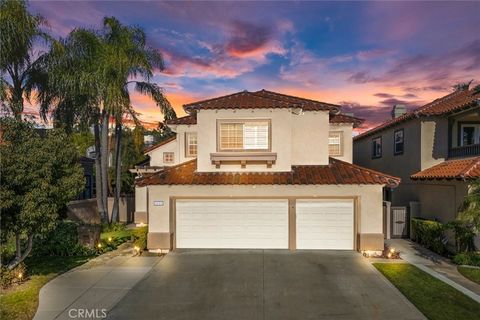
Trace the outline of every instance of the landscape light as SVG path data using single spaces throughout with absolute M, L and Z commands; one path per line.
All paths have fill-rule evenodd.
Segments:
M 20 273 L 18 273 L 17 277 L 20 279 L 24 278 L 23 277 L 23 275 L 20 271 Z
M 100 248 L 102 247 L 102 244 L 100 243 L 98 243 L 97 247 Z
M 108 240 L 110 243 L 112 241 L 112 237 L 109 237 Z
M 389 258 L 393 257 L 392 256 L 392 253 L 389 252 L 387 256 Z
M 390 253 L 393 253 L 391 254 L 395 253 L 395 248 L 391 248 L 390 251 Z

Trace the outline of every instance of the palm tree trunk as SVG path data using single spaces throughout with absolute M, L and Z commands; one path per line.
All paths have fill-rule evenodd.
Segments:
M 107 214 L 108 212 L 108 175 L 109 153 L 108 137 L 109 121 L 109 117 L 110 117 L 109 113 L 104 110 L 102 113 L 102 118 L 101 141 L 100 147 L 101 151 L 101 176 L 102 198 L 104 207 Z M 108 223 L 108 215 L 104 218 Z
M 119 204 L 121 192 L 121 146 L 122 126 L 121 122 L 117 120 L 116 124 L 115 131 L 115 173 L 116 177 L 115 182 L 115 190 L 113 207 L 112 211 L 111 222 L 119 222 Z
M 102 176 L 101 163 L 101 159 L 100 136 L 100 130 L 98 121 L 96 121 L 94 125 L 95 149 L 95 176 L 96 192 L 96 196 L 97 206 L 100 217 L 102 223 L 108 223 L 107 217 L 107 213 L 105 210 L 105 206 L 103 200 Z

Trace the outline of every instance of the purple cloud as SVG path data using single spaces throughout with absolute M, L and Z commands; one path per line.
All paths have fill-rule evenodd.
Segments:
M 396 96 L 388 93 L 377 93 L 373 95 L 380 98 L 392 98 Z
M 266 45 L 271 38 L 272 33 L 269 27 L 261 25 L 255 25 L 251 23 L 240 21 L 234 21 L 232 24 L 231 37 L 226 44 L 225 47 L 226 52 L 232 56 L 241 57 L 256 51 Z

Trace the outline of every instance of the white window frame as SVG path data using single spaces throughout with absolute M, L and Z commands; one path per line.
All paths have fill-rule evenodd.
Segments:
M 343 131 L 329 131 L 328 143 L 329 147 L 329 156 L 343 156 L 343 140 L 344 142 L 343 135 Z M 330 146 L 337 145 L 338 145 L 338 152 L 336 153 L 331 153 L 330 150 Z M 338 143 L 332 143 L 333 138 L 334 139 L 338 139 Z M 333 135 L 338 135 L 335 137 L 331 136 Z
M 166 164 L 174 164 L 175 160 L 175 153 L 173 152 L 163 152 L 163 163 Z M 171 154 L 171 160 L 167 160 L 167 156 L 170 156 Z
M 217 151 L 222 152 L 271 152 L 271 119 L 236 119 L 234 120 L 217 120 Z M 245 126 L 251 125 L 252 126 L 256 123 L 262 123 L 268 125 L 267 136 L 267 148 L 254 148 L 256 147 L 249 148 L 245 148 Z M 222 147 L 222 125 L 229 124 L 242 125 L 242 148 L 228 147 Z M 236 137 L 231 137 L 232 139 Z
M 185 135 L 185 157 L 196 157 L 198 153 L 198 142 L 197 133 L 195 132 L 186 132 Z M 190 147 L 194 145 L 195 147 L 196 152 L 194 153 L 193 154 L 190 150 Z M 192 140 L 190 139 L 194 138 L 194 144 Z

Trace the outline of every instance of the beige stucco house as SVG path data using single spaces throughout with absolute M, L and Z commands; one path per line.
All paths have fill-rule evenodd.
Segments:
M 400 179 L 352 164 L 352 129 L 360 123 L 359 119 L 340 113 L 340 106 L 263 90 L 255 92 L 246 91 L 185 105 L 188 116 L 169 121 L 168 125 L 176 133 L 174 137 L 146 150 L 150 158 L 150 172 L 147 167 L 136 184 L 136 221 L 148 223 L 148 248 L 167 250 L 179 248 L 208 248 L 317 249 L 382 250 L 384 245 L 382 214 L 382 190 L 384 186 L 395 187 Z
M 480 93 L 478 88 L 460 90 L 435 100 L 413 111 L 404 113 L 395 112 L 402 108 L 395 107 L 392 113 L 392 119 L 354 138 L 354 163 L 369 168 L 400 177 L 402 182 L 396 189 L 385 191 L 385 200 L 391 201 L 392 205 L 409 207 L 412 202 L 416 203 L 412 211 L 421 217 L 447 222 L 456 218 L 459 207 L 468 191 L 468 186 L 471 181 L 480 178 Z

